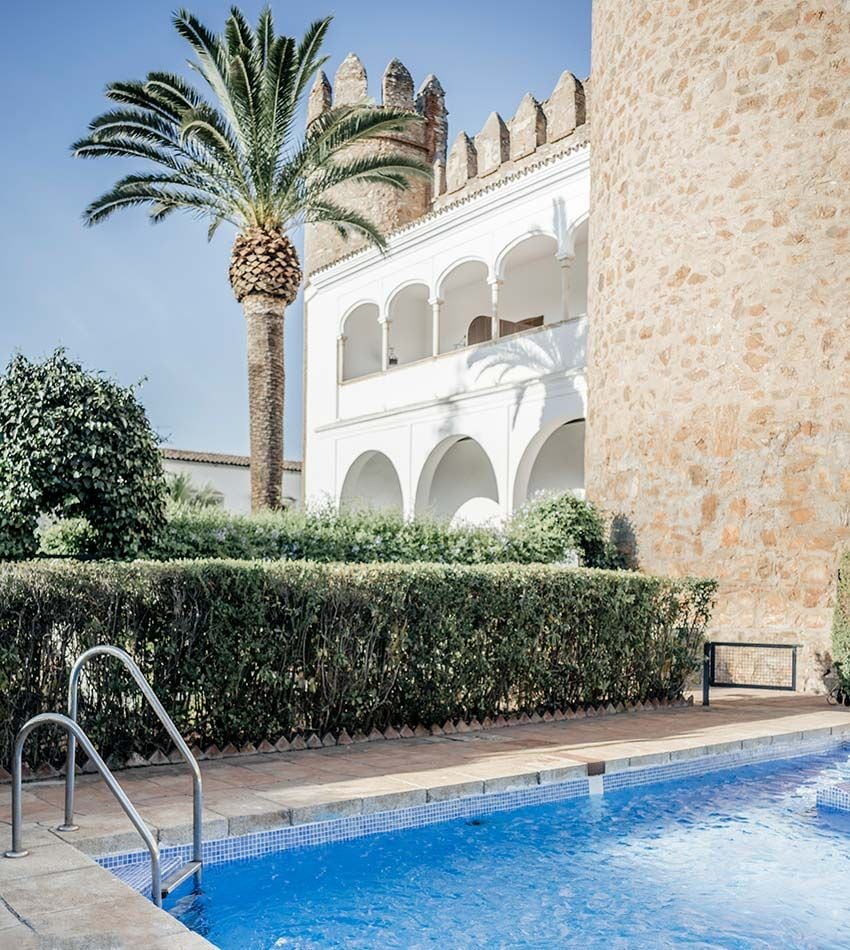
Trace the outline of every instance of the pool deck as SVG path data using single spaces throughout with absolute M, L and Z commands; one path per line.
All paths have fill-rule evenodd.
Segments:
M 372 741 L 321 749 L 204 760 L 204 839 L 217 839 L 285 826 L 389 810 L 467 796 L 494 793 L 765 744 L 850 733 L 850 709 L 828 706 L 824 696 L 726 690 L 712 692 L 712 705 L 673 708 L 408 739 Z M 141 841 L 98 776 L 82 775 L 77 782 L 77 833 L 61 834 L 54 830 L 61 818 L 64 787 L 61 779 L 29 783 L 23 788 L 24 844 L 33 853 L 23 860 L 0 859 L 0 948 L 54 947 L 56 938 L 78 939 L 66 945 L 105 948 L 196 948 L 212 946 L 96 864 L 90 856 L 140 849 Z M 191 841 L 191 782 L 185 766 L 135 768 L 117 773 L 120 782 L 163 846 Z M 9 847 L 10 787 L 0 785 L 0 833 Z

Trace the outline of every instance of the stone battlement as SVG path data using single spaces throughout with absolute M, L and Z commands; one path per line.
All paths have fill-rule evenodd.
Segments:
M 514 173 L 527 165 L 549 157 L 558 152 L 587 121 L 589 82 L 581 83 L 570 71 L 564 71 L 551 96 L 540 103 L 528 92 L 522 99 L 513 117 L 506 122 L 497 112 L 491 113 L 481 130 L 473 137 L 462 131 L 457 136 L 448 155 L 444 171 L 436 166 L 433 207 L 440 208 Z
M 389 133 L 372 142 L 353 146 L 352 154 L 388 150 L 421 160 L 438 169 L 446 168 L 447 116 L 444 91 L 434 74 L 426 77 L 415 95 L 412 75 L 398 59 L 392 59 L 386 68 L 381 83 L 381 105 L 407 111 L 420 116 L 423 120 L 402 133 Z M 375 222 L 386 234 L 421 217 L 430 210 L 433 193 L 432 182 L 417 178 L 411 181 L 410 188 L 403 192 L 388 185 L 357 182 L 346 183 L 335 189 L 335 196 L 341 204 L 355 209 Z M 367 73 L 360 59 L 350 52 L 338 67 L 332 85 L 324 72 L 319 73 L 309 96 L 307 118 L 308 125 L 332 107 L 369 102 Z M 352 231 L 347 238 L 325 223 L 307 225 L 305 236 L 305 258 L 307 274 L 311 273 L 366 245 L 366 239 Z
M 423 119 L 403 133 L 387 134 L 370 143 L 354 146 L 357 151 L 391 150 L 423 160 L 434 168 L 432 181 L 415 179 L 404 193 L 383 184 L 347 183 L 339 187 L 336 196 L 341 204 L 354 208 L 371 219 L 387 234 L 488 187 L 532 164 L 556 155 L 582 139 L 588 112 L 588 81 L 580 82 L 569 70 L 563 73 L 549 98 L 540 102 L 529 93 L 523 97 L 514 116 L 507 122 L 495 111 L 475 137 L 461 131 L 448 152 L 448 125 L 444 91 L 435 75 L 428 75 L 415 93 L 412 75 L 398 59 L 392 59 L 383 72 L 380 105 L 407 110 Z M 308 98 L 307 126 L 332 107 L 369 102 L 367 73 L 360 59 L 350 52 L 338 67 L 332 84 L 325 73 L 320 71 Z M 346 239 L 327 224 L 307 225 L 305 240 L 305 262 L 308 275 L 365 247 L 367 239 L 352 233 Z

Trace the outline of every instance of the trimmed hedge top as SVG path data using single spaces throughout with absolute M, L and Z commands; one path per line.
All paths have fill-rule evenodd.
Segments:
M 97 643 L 115 643 L 132 654 L 183 734 L 204 744 L 273 741 L 296 730 L 328 731 L 444 722 L 449 719 L 676 696 L 696 668 L 716 584 L 710 580 L 661 578 L 637 573 L 520 565 L 466 566 L 429 564 L 334 565 L 305 562 L 185 561 L 79 564 L 36 562 L 0 565 L 0 715 L 3 765 L 8 766 L 13 736 L 26 719 L 39 712 L 64 708 L 69 668 L 80 652 Z M 81 723 L 101 752 L 123 761 L 132 752 L 148 755 L 165 742 L 162 729 L 118 665 L 102 659 L 90 665 L 83 682 Z M 42 729 L 28 743 L 27 760 L 60 762 L 61 738 Z
M 145 556 L 155 560 L 186 558 L 273 559 L 355 563 L 378 562 L 425 562 L 483 564 L 498 562 L 549 563 L 568 561 L 578 556 L 584 566 L 612 568 L 621 567 L 621 558 L 605 536 L 604 516 L 591 504 L 568 493 L 540 498 L 521 509 L 504 528 L 457 526 L 429 518 L 403 519 L 399 514 L 365 509 L 338 512 L 332 508 L 260 512 L 252 515 L 236 515 L 219 508 L 171 506 L 166 523 L 145 550 Z M 89 527 L 83 519 L 56 523 L 42 534 L 42 547 L 46 553 L 68 555 L 95 552 Z

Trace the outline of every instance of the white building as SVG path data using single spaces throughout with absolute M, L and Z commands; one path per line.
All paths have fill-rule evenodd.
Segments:
M 239 514 L 249 514 L 251 509 L 250 470 L 250 458 L 246 456 L 194 451 L 163 447 L 160 451 L 165 472 L 188 475 L 194 488 L 210 486 L 222 496 L 222 506 L 229 511 Z M 283 497 L 286 504 L 298 504 L 301 499 L 301 462 L 284 461 Z
M 412 219 L 393 230 L 386 256 L 366 247 L 311 268 L 311 248 L 322 248 L 322 234 L 308 235 L 307 268 L 311 271 L 305 293 L 305 402 L 304 491 L 307 502 L 364 503 L 405 512 L 476 521 L 508 516 L 539 490 L 584 490 L 585 369 L 587 332 L 587 239 L 589 204 L 589 154 L 584 131 L 584 89 L 566 72 L 549 101 L 539 104 L 527 95 L 510 124 L 493 115 L 475 139 L 460 134 L 447 157 L 438 142 L 428 157 L 435 163 L 435 182 L 429 210 L 408 215 Z M 440 85 L 430 76 L 415 103 L 430 123 L 433 110 L 422 98 Z M 395 62 L 383 79 L 386 102 L 390 70 L 394 97 L 406 80 Z M 341 68 L 347 83 L 359 63 L 350 57 Z M 328 104 L 331 90 L 326 82 L 321 92 Z

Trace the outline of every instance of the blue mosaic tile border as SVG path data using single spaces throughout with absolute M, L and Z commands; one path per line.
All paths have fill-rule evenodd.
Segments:
M 710 754 L 644 767 L 639 766 L 589 779 L 585 778 L 510 791 L 428 803 L 401 809 L 285 827 L 236 837 L 205 841 L 203 845 L 203 861 L 206 866 L 250 859 L 295 848 L 318 846 L 380 833 L 410 829 L 447 821 L 472 818 L 523 807 L 561 801 L 655 783 L 697 776 L 743 765 L 806 756 L 850 746 L 850 739 L 839 735 L 792 743 L 760 744 L 726 753 Z M 150 896 L 150 864 L 147 850 L 140 850 L 95 858 L 99 864 L 142 893 Z M 163 847 L 160 853 L 163 877 L 191 858 L 191 844 Z M 849 785 L 818 790 L 817 802 L 826 806 L 850 810 L 850 789 Z
M 848 740 L 841 736 L 829 736 L 817 741 L 757 745 L 726 753 L 712 754 L 646 767 L 638 767 L 603 775 L 603 791 L 608 792 L 649 784 L 704 775 L 712 772 L 746 765 L 806 756 L 835 750 L 848 745 Z
M 452 820 L 467 819 L 528 806 L 568 800 L 589 795 L 589 779 L 583 779 L 510 791 L 430 803 L 394 810 L 292 826 L 235 837 L 204 842 L 202 855 L 205 866 L 249 859 L 298 847 L 312 847 L 386 832 L 404 830 Z M 150 865 L 148 852 L 143 850 L 95 858 L 96 862 L 144 894 L 150 895 Z M 191 858 L 191 844 L 162 847 L 160 854 L 163 878 L 172 870 Z
M 850 812 L 850 783 L 842 783 L 817 789 L 816 801 L 817 807 L 843 812 Z

